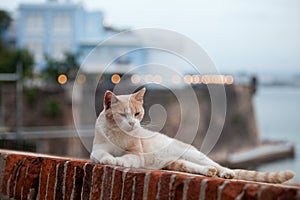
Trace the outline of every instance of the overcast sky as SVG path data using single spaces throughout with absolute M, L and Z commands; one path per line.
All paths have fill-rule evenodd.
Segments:
M 214 61 L 219 69 L 224 72 L 240 72 L 244 71 L 265 73 L 269 72 L 278 73 L 300 73 L 300 0 L 254 0 L 250 1 L 234 0 L 162 0 L 87 0 L 85 1 L 79 1 L 89 10 L 102 10 L 113 25 L 121 27 L 130 27 L 134 28 L 147 27 L 154 27 L 171 29 L 186 35 L 200 44 L 207 52 Z M 20 2 L 42 2 L 45 0 L 0 0 L 0 9 L 16 10 Z

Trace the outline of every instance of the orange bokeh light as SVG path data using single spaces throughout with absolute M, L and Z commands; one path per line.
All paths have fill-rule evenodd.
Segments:
M 58 83 L 61 84 L 65 84 L 66 83 L 68 79 L 66 75 L 64 74 L 60 74 L 57 79 Z
M 114 74 L 111 78 L 112 83 L 117 84 L 120 82 L 121 78 L 119 74 Z

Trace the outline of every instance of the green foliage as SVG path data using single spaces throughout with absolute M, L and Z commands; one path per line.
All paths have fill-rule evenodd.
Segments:
M 15 73 L 16 71 L 17 65 L 18 63 L 22 64 L 23 68 L 23 77 L 31 77 L 33 68 L 34 61 L 33 57 L 27 50 L 23 49 L 13 49 L 9 48 L 3 44 L 2 39 L 2 34 L 6 31 L 10 24 L 11 20 L 11 19 L 7 12 L 0 10 L 0 34 L 1 38 L 0 43 L 0 73 Z
M 0 10 L 0 32 L 1 34 L 8 28 L 10 24 L 12 19 L 11 18 L 9 14 L 5 11 L 4 10 Z
M 53 99 L 49 99 L 51 100 L 47 100 L 45 106 L 44 110 L 44 114 L 49 117 L 53 117 L 52 118 L 56 117 L 62 113 L 62 109 L 60 101 Z
M 0 50 L 4 48 L 3 42 L 2 41 L 2 37 L 4 33 L 7 29 L 9 26 L 11 22 L 11 18 L 7 12 L 3 10 L 0 10 L 0 37 L 1 35 L 0 40 Z
M 29 50 L 23 49 L 16 50 L 14 49 L 3 49 L 1 50 L 0 51 L 0 73 L 14 73 L 16 72 L 17 64 L 20 63 L 23 67 L 23 76 L 26 77 L 32 77 L 32 73 L 34 61 L 33 56 L 27 51 Z
M 66 52 L 64 55 L 64 59 L 60 61 L 61 60 L 56 60 L 46 55 L 45 58 L 46 62 L 46 66 L 43 70 L 42 73 L 42 77 L 43 77 L 45 81 L 52 83 L 56 83 L 57 79 L 60 74 L 66 74 L 69 79 L 75 79 L 78 70 L 80 66 L 79 65 L 77 61 L 77 57 L 80 55 L 78 53 L 72 54 L 74 53 Z

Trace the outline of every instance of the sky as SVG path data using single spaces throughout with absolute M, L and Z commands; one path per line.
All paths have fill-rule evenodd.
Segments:
M 169 29 L 185 35 L 195 41 L 203 48 L 204 48 L 215 63 L 218 69 L 223 72 L 238 72 L 288 74 L 300 74 L 300 0 L 254 0 L 250 1 L 234 0 L 155 0 L 87 0 L 85 1 L 73 0 L 75 2 L 81 2 L 86 9 L 91 10 L 101 10 L 105 13 L 105 17 L 115 26 L 120 27 L 129 27 L 134 28 L 151 27 Z M 16 11 L 19 3 L 34 2 L 44 2 L 44 0 L 16 0 L 12 1 L 4 0 L 0 0 L 0 9 L 5 9 L 11 11 Z

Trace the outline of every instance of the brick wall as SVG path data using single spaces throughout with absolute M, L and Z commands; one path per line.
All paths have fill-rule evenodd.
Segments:
M 2 189 L 0 193 L 0 199 L 87 199 L 168 199 L 220 199 L 224 200 L 229 199 L 300 199 L 300 189 L 294 186 L 265 184 L 216 178 L 210 178 L 202 176 L 164 171 L 137 169 L 132 169 L 114 166 L 96 165 L 87 160 L 81 160 L 28 153 L 0 150 L 0 185 Z

